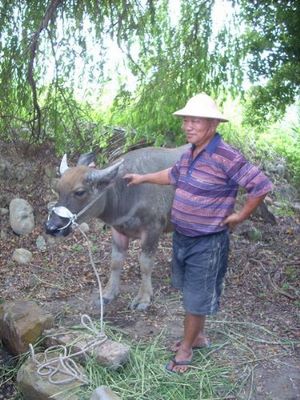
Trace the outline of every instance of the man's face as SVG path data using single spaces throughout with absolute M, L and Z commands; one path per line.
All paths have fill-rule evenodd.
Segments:
M 209 143 L 212 137 L 215 135 L 217 126 L 219 121 L 215 119 L 204 118 L 200 117 L 191 117 L 187 116 L 183 117 L 182 130 L 186 133 L 187 141 L 190 143 L 200 147 L 205 145 Z

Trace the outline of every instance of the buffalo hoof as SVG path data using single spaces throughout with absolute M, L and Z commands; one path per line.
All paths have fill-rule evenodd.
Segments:
M 129 305 L 129 307 L 131 310 L 146 311 L 148 308 L 150 304 L 151 303 L 146 302 L 136 303 L 138 302 L 134 301 Z
M 97 299 L 93 301 L 94 306 L 98 309 L 102 308 L 101 307 L 100 299 L 98 297 Z M 109 304 L 109 303 L 113 300 L 109 299 L 103 297 L 102 299 L 103 303 L 104 306 Z
M 110 304 L 111 303 L 113 299 L 108 298 L 104 297 L 103 298 L 103 304 L 106 305 Z

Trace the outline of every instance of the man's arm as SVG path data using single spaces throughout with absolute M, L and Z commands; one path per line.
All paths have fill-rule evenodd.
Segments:
M 221 226 L 228 225 L 230 229 L 234 229 L 237 225 L 247 219 L 254 211 L 263 201 L 267 194 L 267 193 L 263 195 L 258 197 L 248 198 L 242 209 L 238 212 L 236 212 L 228 216 L 221 224 Z
M 151 173 L 142 175 L 138 174 L 127 174 L 123 177 L 128 183 L 127 185 L 129 186 L 137 184 L 146 183 L 150 183 L 162 185 L 166 185 L 170 184 L 169 174 L 170 168 L 168 169 L 162 170 L 155 173 Z

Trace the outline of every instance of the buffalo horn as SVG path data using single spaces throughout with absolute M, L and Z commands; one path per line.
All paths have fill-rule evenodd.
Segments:
M 101 170 L 94 169 L 89 172 L 88 175 L 88 180 L 92 181 L 94 183 L 101 183 L 99 182 L 107 183 L 111 181 L 116 175 L 118 171 L 118 169 L 123 162 L 124 160 L 122 159 L 113 165 Z
M 59 170 L 61 175 L 63 175 L 64 172 L 68 169 L 69 169 L 68 165 L 67 164 L 67 156 L 68 155 L 64 154 L 63 158 L 62 158 Z

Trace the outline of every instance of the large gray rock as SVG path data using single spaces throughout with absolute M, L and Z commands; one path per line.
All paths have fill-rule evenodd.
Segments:
M 20 368 L 17 375 L 17 381 L 18 387 L 25 400 L 68 400 L 81 400 L 76 394 L 76 390 L 82 384 L 79 380 L 75 380 L 69 383 L 60 384 L 56 384 L 49 382 L 48 377 L 39 375 L 37 372 L 37 364 L 30 359 L 28 359 Z M 67 379 L 66 375 L 59 372 L 52 377 L 53 381 L 57 381 Z M 43 362 L 44 356 L 42 353 L 35 355 L 38 361 Z M 78 366 L 81 373 L 83 373 L 82 367 Z
M 106 341 L 92 348 L 77 358 L 78 361 L 84 364 L 88 357 L 93 357 L 100 365 L 114 369 L 118 368 L 128 361 L 130 348 L 128 345 L 108 339 Z M 46 344 L 48 347 L 60 345 L 71 347 L 71 354 L 77 353 L 86 347 L 88 343 L 96 338 L 87 333 L 68 329 L 61 328 L 58 330 L 52 329 L 48 331 L 45 331 L 46 339 Z
M 25 235 L 33 231 L 35 225 L 34 220 L 33 210 L 30 204 L 26 200 L 18 198 L 16 198 L 11 201 L 9 206 L 10 216 L 10 225 L 14 232 L 20 235 Z
M 12 354 L 17 355 L 28 351 L 29 345 L 31 342 L 33 344 L 40 337 L 44 330 L 52 327 L 54 322 L 53 317 L 40 308 L 37 304 L 32 301 L 18 301 L 16 302 L 9 302 L 0 305 L 0 338 L 5 346 Z
M 121 400 L 121 398 L 114 393 L 109 387 L 105 386 L 100 386 L 93 392 L 90 400 Z

